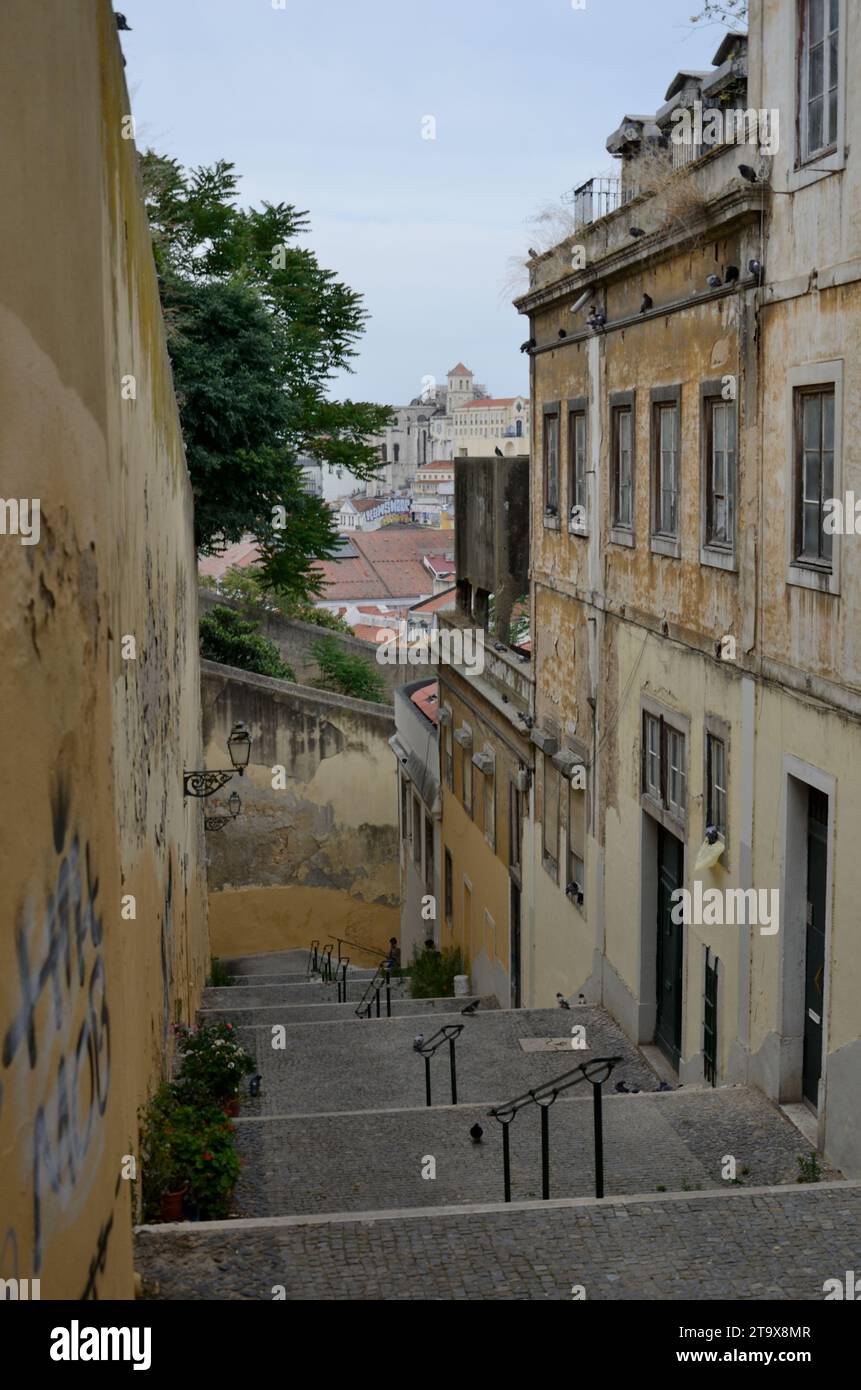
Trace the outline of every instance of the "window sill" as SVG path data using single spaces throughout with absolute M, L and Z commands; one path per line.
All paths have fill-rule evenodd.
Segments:
M 610 539 L 611 543 L 632 548 L 636 545 L 635 536 L 633 530 L 626 528 L 615 526 L 610 529 Z
M 737 559 L 734 551 L 714 548 L 703 544 L 700 548 L 700 564 L 730 572 L 737 572 L 738 568 Z
M 579 538 L 588 539 L 589 535 L 589 530 L 586 528 L 573 526 L 569 524 L 568 529 L 568 534 Z
M 543 518 L 543 522 L 545 529 L 556 531 L 559 532 L 561 524 L 558 516 L 549 516 L 545 514 Z
M 793 563 L 788 566 L 786 577 L 787 584 L 837 596 L 840 592 L 837 577 L 834 572 L 806 566 L 798 563 Z
M 544 854 L 542 857 L 542 867 L 555 882 L 558 882 L 558 863 Z
M 650 549 L 652 553 L 661 555 L 670 558 L 679 559 L 681 555 L 681 544 L 679 538 L 656 535 L 651 535 L 650 540 Z

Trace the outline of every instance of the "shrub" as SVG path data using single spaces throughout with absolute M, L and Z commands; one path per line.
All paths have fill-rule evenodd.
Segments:
M 211 962 L 211 968 L 208 985 L 212 987 L 223 987 L 232 986 L 234 982 L 234 978 L 229 968 L 225 962 L 214 956 Z
M 315 683 L 319 686 L 348 696 L 380 703 L 385 702 L 383 679 L 377 671 L 364 657 L 344 650 L 339 643 L 332 638 L 324 637 L 311 644 L 311 652 L 319 667 L 320 677 Z
M 185 1190 L 187 1200 L 196 1205 L 203 1219 L 218 1219 L 229 1215 L 232 1194 L 240 1175 L 240 1162 L 236 1149 L 234 1128 L 220 1107 L 211 1103 L 203 1106 L 185 1103 L 175 1087 L 165 1082 L 141 1112 L 140 1150 L 141 1168 L 139 1177 L 144 1221 L 158 1220 L 162 1194 Z
M 242 1077 L 256 1071 L 256 1060 L 235 1040 L 235 1031 L 230 1023 L 218 1022 L 189 1030 L 177 1028 L 177 1040 L 182 1059 L 176 1082 L 176 1092 L 183 1100 L 200 1105 L 223 1102 L 235 1098 L 239 1091 Z
M 281 657 L 274 643 L 257 633 L 258 620 L 245 618 L 236 611 L 223 605 L 216 605 L 210 613 L 201 617 L 200 624 L 201 654 L 207 659 L 272 677 L 295 681 L 295 672 Z
M 332 630 L 352 634 L 352 629 L 344 620 L 327 609 L 317 608 L 312 602 L 276 592 L 266 586 L 257 566 L 243 567 L 231 566 L 217 581 L 209 576 L 202 577 L 200 581 L 202 588 L 216 591 L 225 598 L 243 605 L 248 615 L 253 616 L 255 610 L 259 611 L 277 613 L 286 619 L 294 619 Z
M 416 948 L 410 972 L 410 995 L 412 999 L 425 998 L 450 997 L 454 995 L 454 976 L 468 973 L 468 968 L 460 946 L 454 945 L 441 951 Z

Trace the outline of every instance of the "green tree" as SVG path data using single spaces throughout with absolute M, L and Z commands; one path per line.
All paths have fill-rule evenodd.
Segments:
M 297 458 L 302 454 L 346 468 L 362 479 L 373 476 L 379 467 L 375 449 L 365 441 L 389 421 L 391 410 L 373 403 L 329 400 L 327 391 L 334 372 L 349 369 L 367 318 L 360 295 L 339 281 L 298 239 L 308 232 L 307 214 L 286 203 L 241 209 L 234 166 L 224 161 L 186 172 L 177 161 L 148 150 L 140 161 L 172 364 L 194 494 L 196 537 L 201 554 L 215 553 L 249 533 L 261 546 L 262 567 L 270 587 L 303 602 L 320 592 L 321 579 L 311 562 L 333 555 L 337 541 L 331 513 L 324 503 L 306 492 Z
M 275 644 L 257 632 L 258 622 L 244 617 L 237 611 L 224 605 L 216 605 L 200 622 L 201 655 L 210 660 L 272 677 L 295 681 L 295 673 L 288 663 L 284 662 Z
M 243 606 L 246 611 L 265 611 L 277 613 L 288 619 L 294 619 L 334 631 L 352 634 L 352 628 L 342 619 L 328 609 L 317 607 L 310 602 L 280 593 L 266 586 L 259 568 L 255 566 L 231 566 L 217 581 L 209 575 L 201 578 L 201 586 Z
M 379 672 L 362 656 L 346 651 L 335 638 L 325 637 L 313 642 L 310 650 L 319 667 L 320 675 L 316 685 L 352 697 L 381 703 L 385 703 L 384 684 Z

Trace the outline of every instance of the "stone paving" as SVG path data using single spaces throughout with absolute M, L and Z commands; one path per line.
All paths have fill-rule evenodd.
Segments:
M 232 1214 L 251 1217 L 493 1202 L 504 1196 L 501 1129 L 483 1107 L 462 1106 L 291 1117 L 286 1119 L 238 1120 L 239 1147 L 245 1163 Z M 723 1188 L 722 1163 L 727 1154 L 736 1157 L 738 1181 L 747 1187 L 797 1182 L 798 1156 L 811 1153 L 810 1146 L 779 1110 L 761 1096 L 741 1087 L 725 1091 L 652 1093 L 639 1096 L 609 1095 L 603 1106 L 605 1192 L 609 1195 Z M 589 1196 L 595 1194 L 592 1098 L 557 1101 L 550 1111 L 550 1192 L 553 1197 Z M 512 1196 L 517 1199 L 541 1198 L 540 1117 L 533 1106 L 517 1116 L 510 1129 Z M 422 1177 L 428 1156 L 435 1160 L 435 1179 Z M 485 1132 L 477 1145 L 468 1132 L 477 1121 Z
M 583 1286 L 587 1300 L 822 1300 L 824 1280 L 861 1270 L 861 1183 L 655 1198 L 607 1199 L 601 1203 L 516 1205 L 488 1210 L 396 1213 L 381 1217 L 228 1226 L 208 1231 L 201 1227 L 149 1228 L 136 1236 L 136 1259 L 147 1297 L 161 1299 L 271 1300 L 282 1287 L 288 1301 L 399 1301 L 571 1300 L 573 1284 Z
M 201 1021 L 216 1017 L 232 1022 L 238 1027 L 271 1031 L 271 1024 L 275 1022 L 287 1025 L 295 1023 L 356 1022 L 356 1002 L 350 1001 L 345 1004 L 332 1003 L 328 1004 L 284 1005 L 269 1011 L 259 1008 L 251 1010 L 247 1016 L 240 1010 L 219 1009 L 215 1011 L 201 1011 Z M 437 1013 L 451 1014 L 453 1007 L 458 1009 L 476 1000 L 477 996 L 470 995 L 454 1001 L 450 998 L 420 999 L 396 998 L 392 1000 L 392 1015 L 398 1017 Z M 482 1010 L 498 1010 L 499 1006 L 494 997 L 478 998 Z M 385 1017 L 386 1006 L 384 997 L 381 1001 L 381 1016 Z M 262 1045 L 259 1038 L 255 1046 Z
M 463 1103 L 501 1103 L 595 1056 L 621 1055 L 623 1059 L 612 1078 L 647 1091 L 659 1088 L 657 1076 L 607 1013 L 589 1006 L 574 1010 L 487 1011 L 464 1019 L 455 1000 L 455 1013 L 436 1013 L 429 1023 L 417 1016 L 286 1025 L 286 1047 L 274 1050 L 266 1030 L 237 1027 L 237 1036 L 255 1055 L 263 1079 L 260 1098 L 244 1102 L 243 1113 L 276 1115 L 423 1106 L 425 1100 L 424 1061 L 412 1048 L 418 1034 L 428 1037 L 445 1023 L 465 1024 L 456 1046 L 458 1097 Z M 520 1046 L 520 1038 L 564 1037 L 576 1019 L 585 1026 L 589 1048 L 565 1053 L 525 1053 Z M 448 1101 L 449 1067 L 447 1045 L 432 1060 L 432 1083 L 437 1101 Z M 275 1009 L 271 1023 L 282 1023 Z
M 234 1013 L 259 1008 L 289 1007 L 303 1004 L 313 1007 L 338 1001 L 337 985 L 333 982 L 329 983 L 304 981 L 290 984 L 256 984 L 245 987 L 208 987 L 204 992 L 201 1016 L 207 1016 L 215 1013 L 226 1018 Z M 347 977 L 347 1000 L 353 1011 L 366 992 L 369 981 Z M 407 998 L 406 981 L 393 979 L 390 986 L 392 1000 Z M 385 1012 L 385 987 L 381 992 L 381 1009 Z

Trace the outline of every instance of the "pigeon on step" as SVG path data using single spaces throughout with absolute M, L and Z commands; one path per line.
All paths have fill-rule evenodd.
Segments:
M 556 997 L 559 1008 L 569 1010 L 570 1006 L 569 1002 L 565 999 L 561 993 L 557 992 Z
M 469 1133 L 472 1140 L 475 1144 L 481 1143 L 483 1134 L 483 1129 L 480 1124 L 476 1122 L 470 1129 Z
M 414 1039 L 413 1047 L 416 1052 L 421 1052 L 421 1049 L 424 1043 L 424 1034 L 419 1034 Z

